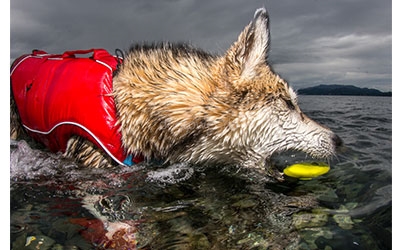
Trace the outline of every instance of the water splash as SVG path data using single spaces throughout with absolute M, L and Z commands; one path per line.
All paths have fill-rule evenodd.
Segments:
M 147 178 L 146 181 L 161 184 L 174 184 L 182 182 L 187 180 L 192 177 L 194 173 L 194 169 L 187 163 L 178 163 L 167 167 L 167 168 L 160 169 L 148 172 Z
M 67 173 L 66 177 L 72 179 L 76 179 L 79 173 L 73 170 L 79 169 L 77 165 L 70 161 L 68 161 L 60 154 L 55 154 L 37 149 L 31 148 L 26 141 L 23 140 L 19 141 L 11 140 L 10 145 L 10 178 L 15 181 L 42 180 L 47 178 L 50 182 L 54 176 L 63 175 Z

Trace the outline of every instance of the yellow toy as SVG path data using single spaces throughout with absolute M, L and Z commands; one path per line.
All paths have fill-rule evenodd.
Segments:
M 301 180 L 310 180 L 315 177 L 317 177 L 326 173 L 330 170 L 330 166 L 328 164 L 321 162 L 314 162 L 306 163 L 302 162 L 304 163 L 297 163 L 287 167 L 283 170 L 284 174 L 291 177 L 298 178 Z

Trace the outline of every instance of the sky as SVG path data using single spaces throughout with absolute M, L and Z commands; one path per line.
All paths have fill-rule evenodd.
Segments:
M 29 53 L 34 49 L 41 49 L 51 53 L 61 53 L 68 50 L 95 48 L 104 48 L 113 54 L 116 48 L 127 50 L 133 43 L 166 41 L 175 42 L 188 42 L 211 53 L 222 55 L 236 39 L 245 26 L 252 20 L 255 10 L 264 6 L 269 13 L 271 42 L 268 60 L 274 69 L 296 89 L 324 84 L 346 84 L 388 91 L 392 91 L 392 2 L 388 0 L 249 0 L 123 0 L 11 0 L 10 5 L 10 61 L 23 54 Z

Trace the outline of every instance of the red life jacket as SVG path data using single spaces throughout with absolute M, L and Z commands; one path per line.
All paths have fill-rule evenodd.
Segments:
M 118 163 L 124 165 L 131 165 L 144 159 L 139 156 L 133 158 L 123 150 L 117 119 L 116 109 L 112 93 L 113 89 L 112 79 L 113 73 L 117 68 L 118 63 L 121 59 L 111 55 L 104 49 L 91 49 L 87 50 L 69 51 L 56 55 L 47 53 L 43 51 L 35 51 L 31 54 L 19 57 L 13 64 L 11 68 L 11 87 L 23 126 L 32 137 L 41 142 L 54 152 L 60 151 L 65 152 L 68 140 L 74 135 L 82 136 L 101 148 Z M 84 58 L 77 58 L 76 54 L 86 54 L 93 53 L 92 57 Z

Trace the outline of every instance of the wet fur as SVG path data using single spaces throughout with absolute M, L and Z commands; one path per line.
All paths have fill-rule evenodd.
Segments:
M 223 164 L 232 164 L 253 168 L 263 168 L 272 154 L 291 149 L 304 151 L 316 157 L 325 158 L 334 155 L 338 139 L 331 131 L 308 118 L 299 110 L 296 94 L 280 76 L 273 71 L 267 60 L 269 44 L 269 18 L 265 9 L 258 9 L 255 14 L 253 21 L 247 25 L 236 41 L 223 56 L 216 56 L 186 44 L 175 44 L 167 43 L 134 45 L 127 53 L 123 63 L 113 79 L 114 94 L 124 150 L 133 154 L 140 153 L 147 159 L 161 159 L 168 163 L 181 162 Z M 68 144 L 66 155 L 87 166 L 100 167 L 112 165 L 112 161 L 90 143 L 75 137 Z M 11 121 L 12 137 L 15 137 L 15 122 Z M 12 120 L 17 117 L 15 107 L 11 116 Z

